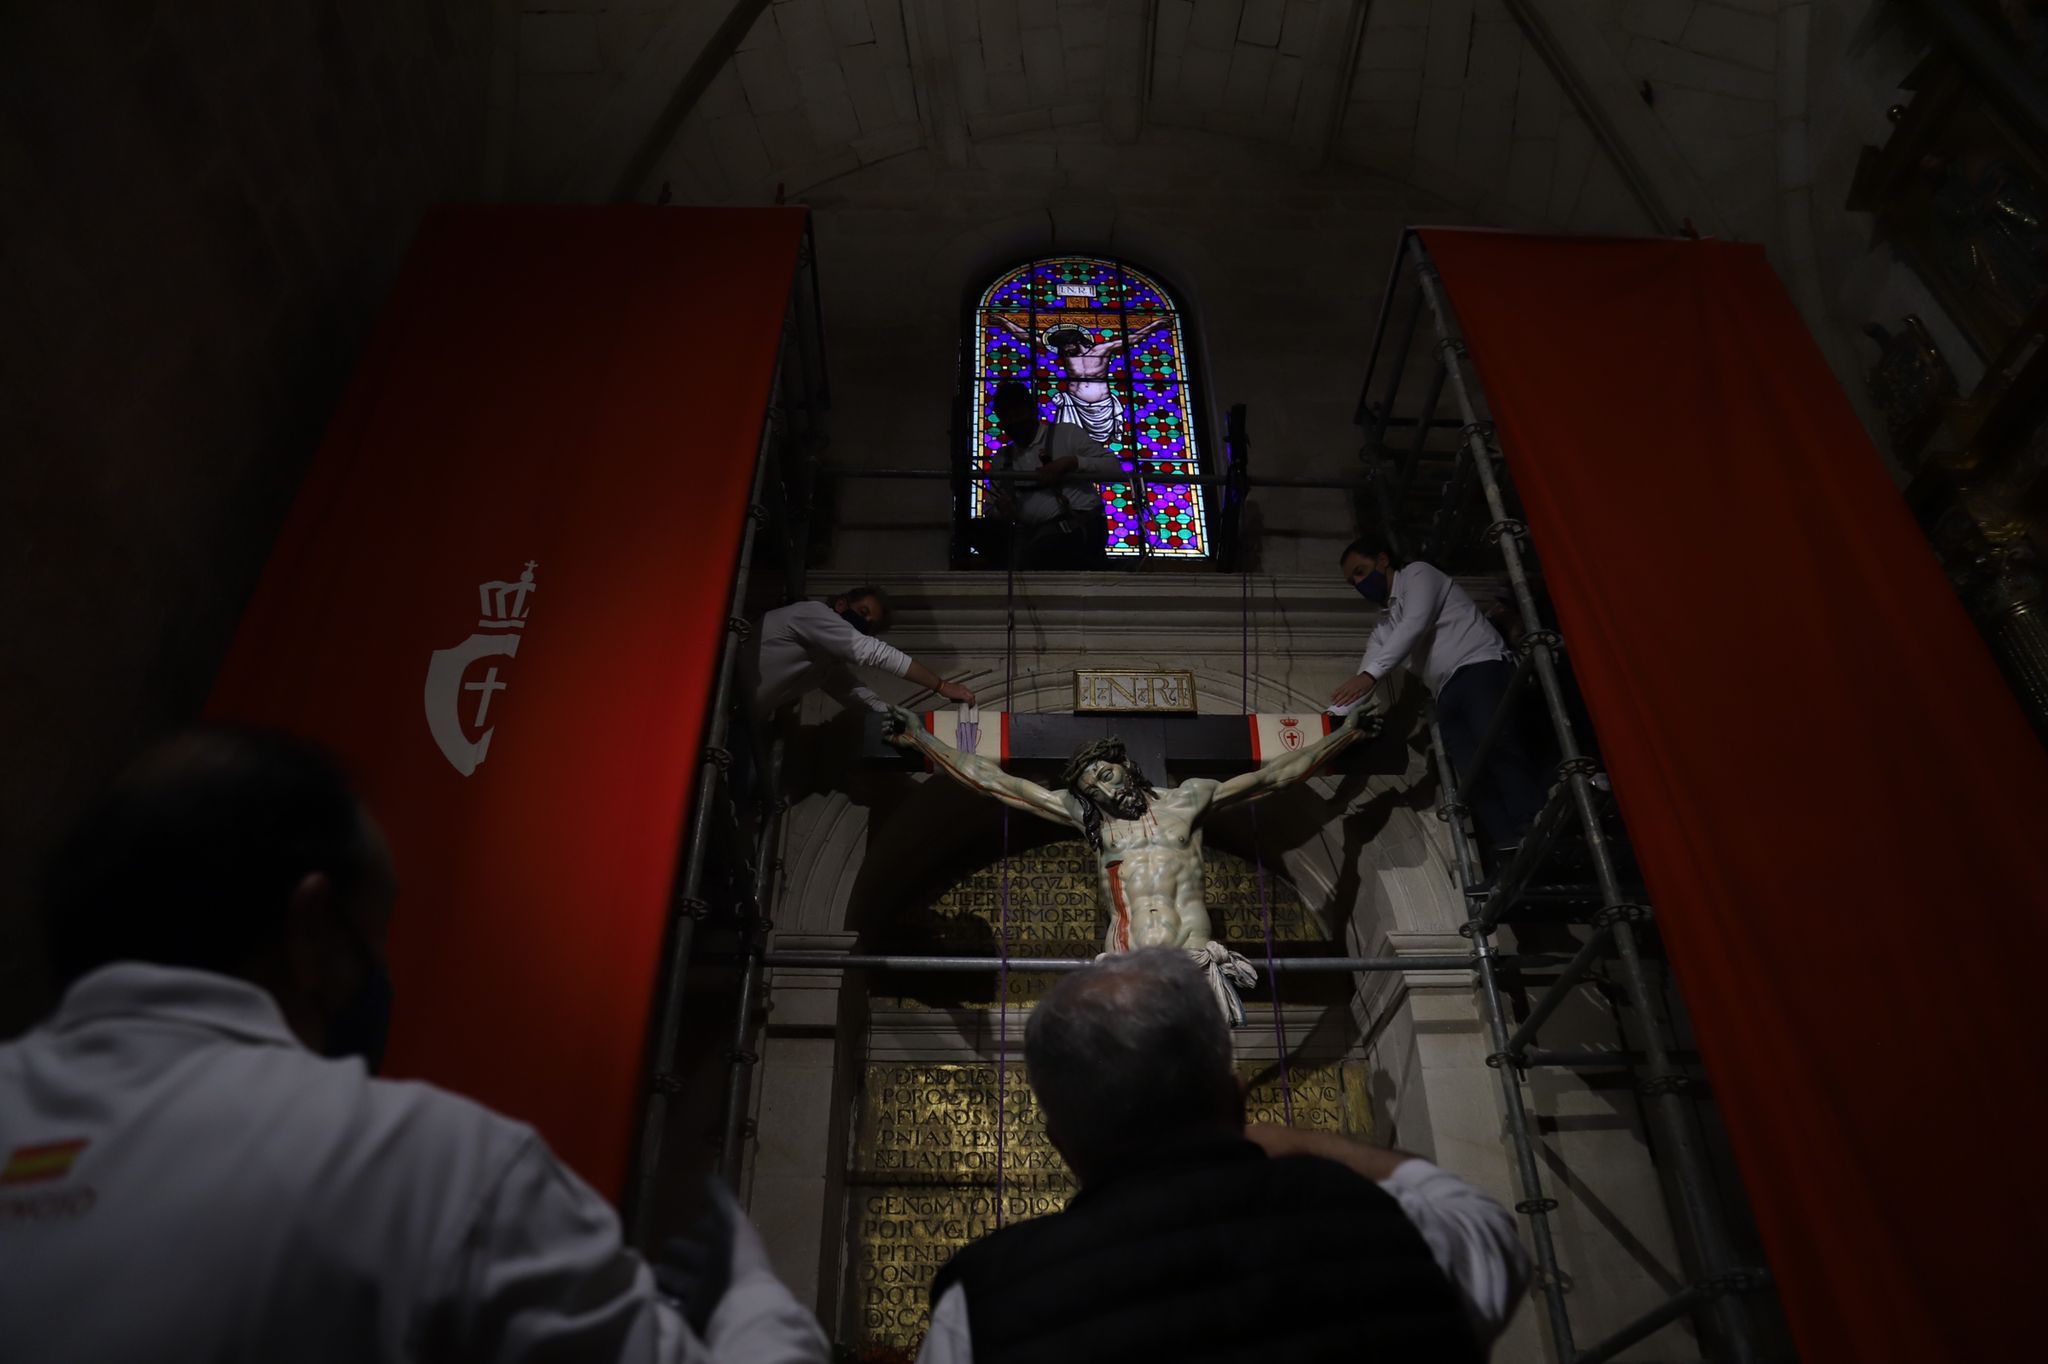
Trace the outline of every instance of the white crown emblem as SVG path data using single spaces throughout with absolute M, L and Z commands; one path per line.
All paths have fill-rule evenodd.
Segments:
M 477 624 L 482 629 L 523 629 L 528 610 L 527 598 L 534 590 L 537 561 L 527 561 L 520 579 L 515 582 L 496 581 L 479 584 L 482 617 Z
M 451 765 L 466 778 L 487 758 L 495 727 L 488 722 L 493 696 L 508 689 L 494 664 L 477 680 L 466 680 L 471 665 L 486 658 L 516 658 L 523 631 L 535 582 L 536 561 L 527 561 L 518 581 L 495 581 L 479 584 L 480 615 L 476 632 L 454 647 L 432 652 L 422 695 L 430 735 Z M 469 726 L 482 731 L 475 740 L 469 739 L 462 712 L 466 694 L 474 694 L 475 710 Z

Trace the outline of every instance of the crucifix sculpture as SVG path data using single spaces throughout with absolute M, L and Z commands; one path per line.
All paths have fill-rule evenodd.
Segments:
M 920 752 L 937 770 L 1020 811 L 1078 830 L 1088 842 L 1098 862 L 1098 892 L 1110 919 L 1104 955 L 1155 946 L 1183 947 L 1202 968 L 1219 1005 L 1234 1026 L 1244 1023 L 1239 990 L 1257 982 L 1251 962 L 1215 941 L 1204 898 L 1202 842 L 1204 822 L 1213 813 L 1307 779 L 1351 745 L 1378 734 L 1381 721 L 1360 706 L 1335 731 L 1256 768 L 1224 779 L 1192 778 L 1162 791 L 1152 785 L 1115 736 L 1086 744 L 1069 759 L 1057 790 L 1008 773 L 995 761 L 945 745 L 927 733 L 919 716 L 894 706 L 882 725 L 887 742 Z

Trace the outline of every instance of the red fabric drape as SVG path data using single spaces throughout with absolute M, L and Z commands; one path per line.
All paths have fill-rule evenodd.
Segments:
M 403 885 L 390 940 L 397 997 L 390 1072 L 426 1078 L 534 1124 L 569 1163 L 603 1191 L 622 1189 L 641 1088 L 642 1053 L 679 837 L 698 756 L 750 482 L 804 218 L 800 209 L 462 208 L 429 217 L 260 583 L 210 705 L 212 714 L 284 726 L 333 746 L 347 761 L 391 841 Z
M 2029 1356 L 2048 1199 L 2037 1171 L 2048 1093 L 2039 1075 L 2038 973 L 2048 956 L 2048 764 L 1760 247 L 1713 242 L 1563 239 L 1435 229 L 1422 233 L 1465 331 L 1656 908 L 1804 1360 L 1986 1361 Z

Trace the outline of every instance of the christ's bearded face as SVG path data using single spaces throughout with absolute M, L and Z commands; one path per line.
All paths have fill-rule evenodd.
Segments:
M 1080 793 L 1093 802 L 1106 814 L 1118 819 L 1133 820 L 1143 817 L 1148 807 L 1144 791 L 1138 787 L 1127 765 L 1108 761 L 1097 761 L 1089 765 L 1076 783 Z

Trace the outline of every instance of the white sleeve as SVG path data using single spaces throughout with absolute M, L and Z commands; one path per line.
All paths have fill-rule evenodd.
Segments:
M 1402 571 L 1409 579 L 1401 592 L 1390 596 L 1386 615 L 1370 637 L 1360 671 L 1379 678 L 1401 665 L 1440 612 L 1452 580 L 1432 566 L 1418 561 Z
M 709 1320 L 707 1346 L 658 1293 L 648 1265 L 622 1242 L 616 1217 L 608 1203 L 556 1160 L 537 1137 L 527 1137 L 484 1202 L 460 1251 L 452 1301 L 446 1304 L 454 1357 L 506 1363 L 563 1358 L 657 1364 L 822 1364 L 830 1354 L 818 1325 L 771 1272 L 757 1236 L 737 1207 L 732 1208 L 735 1237 L 730 1286 Z
M 1455 1287 L 1483 1347 L 1500 1335 L 1528 1284 L 1529 1258 L 1518 1237 L 1514 1218 L 1501 1204 L 1462 1179 L 1420 1158 L 1404 1160 L 1380 1186 L 1394 1196 L 1429 1248 L 1433 1258 Z
M 844 668 L 834 667 L 826 671 L 818 687 L 849 711 L 857 711 L 863 708 L 879 712 L 886 711 L 887 707 L 876 693 L 854 680 Z
M 1054 452 L 1056 458 L 1071 455 L 1076 458 L 1078 471 L 1097 476 L 1111 476 L 1121 472 L 1121 461 L 1102 444 L 1089 437 L 1083 429 L 1077 426 L 1062 424 L 1054 428 L 1056 436 L 1061 437 Z
M 917 1364 L 972 1364 L 971 1338 L 964 1286 L 956 1281 L 949 1286 L 934 1305 L 928 1330 L 917 1358 Z
M 814 1315 L 800 1304 L 773 1271 L 764 1246 L 750 1221 L 722 1185 L 714 1185 L 714 1195 L 726 1204 L 734 1229 L 731 1282 L 708 1320 L 707 1331 L 711 1357 L 721 1364 L 826 1364 L 831 1350 Z
M 790 612 L 789 624 L 807 654 L 818 662 L 874 668 L 898 677 L 907 676 L 911 657 L 878 638 L 862 634 L 823 603 L 807 603 L 816 609 Z
M 527 1136 L 481 1205 L 469 1234 L 458 1249 L 447 1298 L 439 1307 L 449 1336 L 453 1357 L 506 1363 L 551 1358 L 693 1364 L 710 1359 L 703 1345 L 658 1294 L 649 1267 L 623 1244 L 611 1206 L 554 1158 L 536 1137 Z

